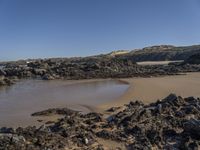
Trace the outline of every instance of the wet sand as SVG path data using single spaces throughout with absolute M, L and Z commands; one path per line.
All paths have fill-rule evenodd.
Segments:
M 147 104 L 153 102 L 154 102 L 158 99 L 160 99 L 164 98 L 171 93 L 174 93 L 183 97 L 193 96 L 198 97 L 200 97 L 200 73 L 188 73 L 185 75 L 168 76 L 162 77 L 142 78 L 135 78 L 119 79 L 130 84 L 130 86 L 123 96 L 121 96 L 112 103 L 109 102 L 99 106 L 99 110 L 101 110 L 102 111 L 114 106 L 123 106 L 123 105 L 128 103 L 132 100 L 140 100 Z

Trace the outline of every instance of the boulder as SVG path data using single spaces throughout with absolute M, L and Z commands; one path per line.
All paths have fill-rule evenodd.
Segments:
M 0 69 L 0 76 L 6 76 L 6 72 L 2 69 Z
M 14 129 L 12 128 L 11 128 L 4 127 L 0 128 L 0 133 L 14 133 Z
M 187 59 L 184 61 L 184 63 L 189 64 L 200 64 L 200 53 L 199 53 L 192 55 Z
M 190 136 L 199 140 L 200 140 L 200 120 L 192 119 L 189 120 L 183 123 L 183 127 L 184 131 L 190 135 Z
M 30 115 L 33 116 L 46 116 L 58 114 L 59 115 L 65 115 L 70 116 L 74 114 L 76 114 L 79 112 L 77 111 L 66 108 L 50 108 L 52 109 L 43 110 L 45 111 L 36 112 Z
M 46 74 L 42 76 L 42 79 L 45 80 L 54 80 L 55 79 L 52 75 L 48 74 Z

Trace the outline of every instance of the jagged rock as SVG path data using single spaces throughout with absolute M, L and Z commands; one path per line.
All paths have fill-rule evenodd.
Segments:
M 6 76 L 6 72 L 4 70 L 0 69 L 0 76 Z
M 80 79 L 103 78 L 114 78 L 137 77 L 149 77 L 154 76 L 173 75 L 177 75 L 181 73 L 188 72 L 200 72 L 200 65 L 191 63 L 181 63 L 177 64 L 175 63 L 168 65 L 141 66 L 136 64 L 136 60 L 151 59 L 156 59 L 150 55 L 149 56 L 149 51 L 153 50 L 153 54 L 159 55 L 159 52 L 154 53 L 156 49 L 168 49 L 174 48 L 166 46 L 157 46 L 150 48 L 144 49 L 144 55 L 142 49 L 142 52 L 130 52 L 130 53 L 111 56 L 112 55 L 102 55 L 94 56 L 79 58 L 59 58 L 43 59 L 32 60 L 28 62 L 26 61 L 20 61 L 10 62 L 6 63 L 5 67 L 0 71 L 0 76 L 6 76 L 4 77 L 10 79 L 14 76 L 20 79 L 25 78 L 40 78 L 44 80 L 63 79 L 63 78 L 68 79 Z M 160 59 L 166 60 L 167 59 L 172 59 L 168 52 L 171 54 L 171 51 L 167 51 L 167 56 L 161 51 L 162 54 Z M 186 60 L 191 54 L 187 52 L 187 48 L 180 52 L 186 53 L 188 54 L 183 56 Z M 200 50 L 194 49 L 193 54 L 197 54 Z M 1 82 L 0 86 L 5 84 L 8 85 L 10 84 L 5 82 L 0 81 Z M 134 57 L 137 55 L 139 57 Z M 177 49 L 174 50 L 177 51 Z
M 104 130 L 97 132 L 97 134 L 96 135 L 101 138 L 108 139 L 116 139 L 117 138 L 115 134 L 111 131 L 110 132 L 106 130 Z
M 107 110 L 105 111 L 110 112 L 114 112 L 119 109 L 121 108 L 119 107 L 112 107 Z
M 200 53 L 199 53 L 192 55 L 187 59 L 183 62 L 185 63 L 194 64 L 200 64 Z
M 59 115 L 63 115 L 70 116 L 74 114 L 77 114 L 78 112 L 79 111 L 75 111 L 67 108 L 51 108 L 53 109 L 49 109 L 42 111 L 31 114 L 31 116 L 46 116 L 58 114 Z
M 52 75 L 46 74 L 42 76 L 42 79 L 45 80 L 54 80 L 55 79 Z
M 190 136 L 194 137 L 200 140 L 200 120 L 192 119 L 187 121 L 183 124 L 183 127 L 184 131 L 190 134 Z
M 4 127 L 0 128 L 0 133 L 14 133 L 14 129 L 12 128 L 11 128 Z
M 139 101 L 131 101 L 128 105 L 124 105 L 123 110 L 114 112 L 105 119 L 103 114 L 91 112 L 93 113 L 84 114 L 65 108 L 58 108 L 50 109 L 33 114 L 33 116 L 41 115 L 60 114 L 64 115 L 64 117 L 50 124 L 43 125 L 38 128 L 34 127 L 18 128 L 14 130 L 7 128 L 1 128 L 0 141 L 0 148 L 7 149 L 42 149 L 72 149 L 75 147 L 78 149 L 103 149 L 104 147 L 98 143 L 99 138 L 112 140 L 126 145 L 127 149 L 150 149 L 154 148 L 159 149 L 199 149 L 200 139 L 200 111 L 198 107 L 200 102 L 200 99 L 192 97 L 186 98 L 179 97 L 174 94 L 171 94 L 162 100 L 146 105 Z
M 4 76 L 0 76 L 0 86 L 3 85 L 11 85 L 15 82 L 13 80 L 8 78 Z
M 36 75 L 44 76 L 47 71 L 46 69 L 41 69 L 35 68 L 34 70 L 33 68 L 33 73 Z

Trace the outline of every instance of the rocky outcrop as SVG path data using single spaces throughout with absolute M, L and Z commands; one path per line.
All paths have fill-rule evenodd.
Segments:
M 169 75 L 173 75 L 184 72 L 191 72 L 191 71 L 195 72 L 200 70 L 200 64 L 175 64 L 165 65 L 145 66 L 141 66 L 136 64 L 132 59 L 133 58 L 126 57 L 122 55 L 116 56 L 108 56 L 88 57 L 84 58 L 64 59 L 60 59 L 56 60 L 52 59 L 42 60 L 36 60 L 27 64 L 23 66 L 16 66 L 9 65 L 5 67 L 1 74 L 5 74 L 4 76 L 8 78 L 16 77 L 20 79 L 23 78 L 40 78 L 44 80 L 63 79 L 79 79 L 102 78 L 112 78 L 135 77 L 147 77 L 152 76 Z
M 189 58 L 184 61 L 185 64 L 200 64 L 200 53 L 193 55 L 189 57 Z
M 157 46 L 145 48 L 141 50 L 128 53 L 125 51 L 121 51 L 113 53 L 106 55 L 100 55 L 87 57 L 67 58 L 38 59 L 37 60 L 23 61 L 10 62 L 4 63 L 4 67 L 0 71 L 0 77 L 2 77 L 0 81 L 0 85 L 10 84 L 8 80 L 12 81 L 13 78 L 19 78 L 17 79 L 28 78 L 39 78 L 44 80 L 65 79 L 80 79 L 103 78 L 112 78 L 135 77 L 147 77 L 165 75 L 175 75 L 180 73 L 189 72 L 195 72 L 200 71 L 199 56 L 200 50 L 200 46 L 183 47 L 179 47 L 167 46 L 163 45 L 161 46 Z M 168 65 L 164 65 L 146 66 L 137 65 L 136 61 L 144 60 L 172 60 L 176 59 L 180 59 L 183 54 L 183 59 L 186 59 L 185 55 L 188 59 L 183 63 L 172 63 Z M 168 52 L 169 54 L 169 59 L 168 58 Z M 162 53 L 167 53 L 166 55 Z M 195 55 L 191 56 L 193 53 Z M 170 56 L 173 54 L 173 57 Z
M 71 115 L 75 115 L 79 112 L 66 108 L 51 108 L 53 109 L 49 109 L 42 111 L 31 114 L 31 116 L 42 116 L 57 115 L 68 115 L 73 116 Z
M 200 53 L 200 45 L 189 46 L 181 47 L 177 47 L 169 45 L 158 45 L 160 46 L 155 46 L 143 48 L 144 49 L 134 50 L 132 51 L 126 56 L 130 57 L 134 60 L 138 62 L 145 61 L 162 61 L 169 60 L 167 61 L 174 60 L 185 60 L 189 58 L 191 56 L 195 54 Z
M 8 85 L 12 85 L 14 82 L 15 81 L 4 76 L 0 76 L 0 86 Z
M 109 140 L 119 142 L 124 145 L 127 149 L 200 149 L 200 99 L 192 97 L 184 98 L 171 94 L 163 99 L 147 105 L 144 104 L 140 101 L 132 101 L 128 104 L 121 107 L 119 111 L 115 111 L 120 108 L 112 108 L 106 112 L 113 112 L 109 116 L 98 113 L 93 113 L 83 114 L 66 108 L 60 109 L 51 109 L 34 114 L 37 115 L 44 115 L 61 114 L 65 116 L 53 124 L 49 125 L 44 125 L 38 128 L 34 127 L 20 128 L 15 129 L 5 127 L 0 129 L 0 148 L 5 149 L 73 149 L 85 149 L 89 150 L 91 149 L 102 150 L 107 148 L 100 141 L 99 139 Z

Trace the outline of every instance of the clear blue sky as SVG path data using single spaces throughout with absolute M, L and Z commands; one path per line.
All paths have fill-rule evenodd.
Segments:
M 11 60 L 24 58 L 57 57 L 83 56 L 109 52 L 110 51 L 120 49 L 128 49 L 141 48 L 146 46 L 162 44 L 183 45 L 187 45 L 200 44 L 200 0 L 0 0 L 0 60 Z

